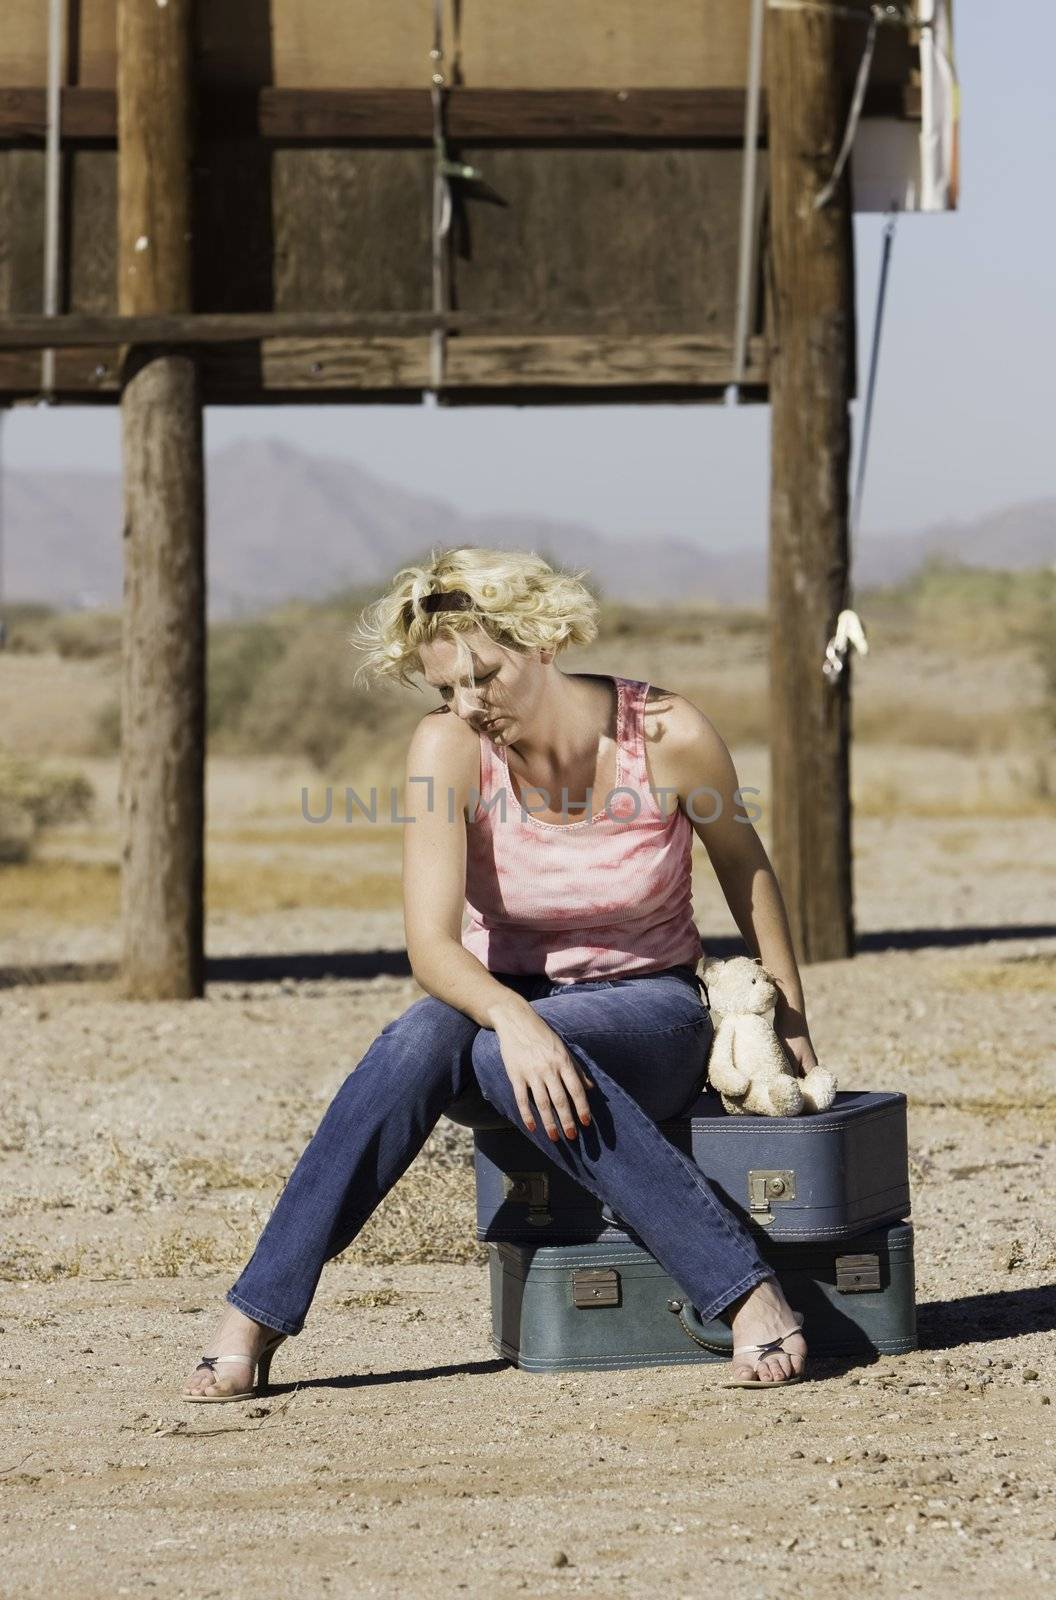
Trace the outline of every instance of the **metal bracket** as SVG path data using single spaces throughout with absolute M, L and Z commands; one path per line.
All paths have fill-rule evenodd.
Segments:
M 877 1291 L 881 1288 L 879 1254 L 860 1254 L 839 1256 L 835 1257 L 836 1281 L 837 1290 L 842 1293 Z
M 572 1271 L 572 1296 L 574 1306 L 581 1308 L 600 1306 L 615 1306 L 619 1304 L 619 1275 L 615 1268 L 586 1268 Z
M 778 1200 L 787 1201 L 795 1198 L 795 1172 L 787 1169 L 758 1169 L 748 1171 L 748 1187 L 749 1209 L 751 1218 L 764 1226 L 770 1226 L 775 1219 L 770 1202 Z
M 512 1172 L 504 1175 L 504 1198 L 515 1203 L 525 1203 L 528 1207 L 528 1222 L 533 1225 L 548 1225 L 553 1219 L 549 1207 L 549 1179 L 547 1174 L 542 1172 Z

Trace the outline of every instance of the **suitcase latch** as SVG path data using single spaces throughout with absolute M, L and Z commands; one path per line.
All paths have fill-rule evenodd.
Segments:
M 572 1271 L 572 1293 L 574 1306 L 583 1308 L 597 1306 L 614 1306 L 619 1304 L 619 1274 L 614 1268 L 585 1268 Z
M 771 1206 L 773 1201 L 787 1201 L 795 1198 L 795 1174 L 793 1170 L 782 1169 L 778 1170 L 749 1170 L 748 1177 L 749 1210 L 751 1218 L 764 1226 L 770 1226 L 775 1219 Z
M 881 1289 L 880 1272 L 880 1259 L 878 1254 L 856 1254 L 852 1255 L 836 1256 L 835 1261 L 837 1290 L 844 1293 L 874 1291 Z
M 527 1221 L 533 1225 L 547 1225 L 553 1220 L 549 1207 L 549 1176 L 542 1172 L 515 1172 L 504 1175 L 504 1197 L 512 1202 L 528 1204 Z

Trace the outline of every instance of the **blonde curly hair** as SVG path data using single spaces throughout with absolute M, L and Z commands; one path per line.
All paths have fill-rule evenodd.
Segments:
M 449 549 L 431 548 L 427 562 L 399 569 L 387 593 L 367 607 L 348 642 L 364 656 L 353 677 L 356 685 L 391 680 L 413 687 L 412 674 L 424 672 L 418 647 L 439 638 L 452 640 L 463 672 L 474 682 L 470 650 L 463 636 L 481 628 L 497 643 L 514 651 L 528 652 L 536 648 L 563 649 L 572 644 L 587 645 L 597 637 L 599 602 L 581 580 L 586 572 L 561 573 L 536 553 L 463 546 Z M 473 610 L 423 613 L 420 602 L 429 594 L 452 591 L 466 592 L 473 602 Z

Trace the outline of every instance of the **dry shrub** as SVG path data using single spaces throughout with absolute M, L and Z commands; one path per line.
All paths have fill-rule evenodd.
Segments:
M 44 1122 L 37 1106 L 22 1103 L 14 1091 L 9 1091 L 0 1102 L 0 1152 L 7 1153 L 22 1152 L 39 1146 L 42 1141 Z
M 354 666 L 344 624 L 322 614 L 306 625 L 292 638 L 283 656 L 259 674 L 240 715 L 238 726 L 239 743 L 248 750 L 304 756 L 321 770 L 342 750 L 352 729 L 368 737 L 383 736 L 393 714 L 381 695 L 355 690 L 350 682 Z
M 435 1262 L 481 1262 L 487 1259 L 486 1244 L 476 1240 L 476 1206 L 473 1168 L 430 1161 L 415 1163 L 386 1196 L 344 1253 L 342 1260 L 367 1265 L 387 1265 Z
M 68 659 L 94 659 L 120 654 L 122 621 L 120 610 L 96 609 L 64 613 L 44 604 L 25 603 L 3 608 L 8 627 L 7 649 L 15 654 L 55 654 Z
M 238 735 L 243 717 L 261 681 L 285 656 L 289 642 L 282 629 L 265 619 L 249 622 L 219 624 L 210 629 L 207 656 L 207 726 L 210 736 Z
M 0 1281 L 15 1282 L 53 1282 L 80 1275 L 83 1267 L 84 1247 L 79 1247 L 70 1255 L 57 1259 L 54 1251 L 44 1251 L 31 1247 L 24 1246 L 10 1248 L 0 1252 Z
M 193 1234 L 182 1228 L 171 1229 L 150 1243 L 134 1263 L 138 1273 L 144 1276 L 176 1278 L 191 1274 L 197 1269 L 232 1269 L 241 1265 L 251 1252 L 251 1244 L 239 1248 L 234 1240 L 207 1234 Z
M 93 786 L 83 774 L 67 770 L 50 770 L 0 748 L 0 861 L 12 863 L 26 862 L 31 854 L 34 840 L 40 830 L 64 822 L 81 819 L 91 814 L 95 797 Z

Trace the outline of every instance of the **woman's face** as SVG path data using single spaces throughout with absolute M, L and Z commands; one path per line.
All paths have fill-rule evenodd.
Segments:
M 496 743 L 509 743 L 526 717 L 530 717 L 535 700 L 542 688 L 540 652 L 534 651 L 526 655 L 503 648 L 479 629 L 461 636 L 472 653 L 475 686 L 461 681 L 462 674 L 455 645 L 450 640 L 438 638 L 420 646 L 419 653 L 427 685 L 437 690 L 442 701 L 479 732 L 483 732 Z

